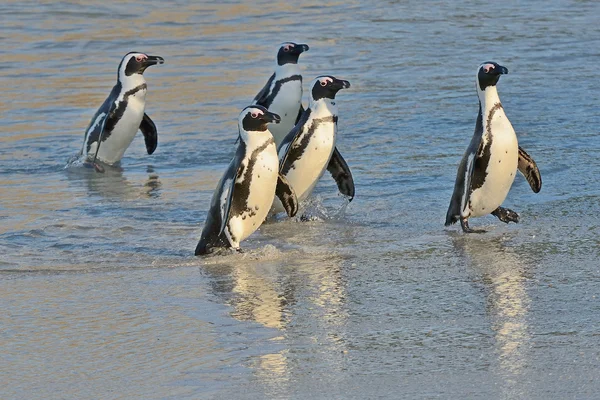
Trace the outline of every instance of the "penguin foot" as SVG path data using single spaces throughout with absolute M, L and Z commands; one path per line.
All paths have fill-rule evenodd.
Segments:
M 231 248 L 233 249 L 235 253 L 243 254 L 245 253 L 243 249 L 240 247 L 236 247 L 238 248 Z
M 213 248 L 214 250 L 211 249 L 212 252 L 217 255 L 226 256 L 238 254 L 243 254 L 245 253 L 243 249 L 239 247 L 235 247 L 228 246 L 224 247 Z
M 213 243 L 205 244 L 203 248 L 200 244 L 196 249 L 195 256 L 226 256 L 236 254 L 242 254 L 245 252 L 239 247 L 232 247 L 226 244 L 217 242 Z
M 306 222 L 311 220 L 311 217 L 305 214 L 303 214 L 297 219 L 301 222 Z
M 460 218 L 461 227 L 464 233 L 485 233 L 486 231 L 487 230 L 479 229 L 473 229 L 469 227 L 467 218 Z
M 300 222 L 321 221 L 321 217 L 320 219 L 318 216 L 306 214 L 302 214 L 300 217 L 296 217 L 296 220 Z
M 96 172 L 100 173 L 104 173 L 105 171 L 104 166 L 103 168 L 100 164 L 93 162 L 93 163 L 88 161 L 84 163 L 84 166 L 88 168 L 93 168 Z
M 506 223 L 513 222 L 518 223 L 519 221 L 519 215 L 515 212 L 507 208 L 499 207 L 498 208 L 491 213 L 491 214 L 495 216 L 501 221 Z

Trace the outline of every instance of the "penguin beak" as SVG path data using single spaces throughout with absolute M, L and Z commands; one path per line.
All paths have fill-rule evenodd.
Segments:
M 281 120 L 280 116 L 278 114 L 272 113 L 267 111 L 267 112 L 262 115 L 261 120 L 262 120 L 267 123 L 279 123 Z
M 306 44 L 297 44 L 294 46 L 294 50 L 293 50 L 295 54 L 300 54 L 309 50 L 309 46 Z
M 144 63 L 146 67 L 159 64 L 163 64 L 165 59 L 159 56 L 152 56 L 148 55 L 148 57 L 146 61 Z
M 351 86 L 349 81 L 345 80 L 336 79 L 333 83 L 333 88 L 338 90 L 345 89 L 349 88 Z
M 496 76 L 498 76 L 504 74 L 508 74 L 508 69 L 505 67 L 498 64 L 494 62 L 489 63 L 491 64 L 495 67 L 494 68 L 490 70 L 489 74 Z

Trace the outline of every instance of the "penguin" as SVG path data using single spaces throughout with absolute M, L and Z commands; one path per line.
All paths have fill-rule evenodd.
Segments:
M 236 154 L 220 180 L 214 193 L 200 239 L 195 250 L 195 256 L 211 253 L 219 248 L 227 248 L 240 249 L 240 243 L 257 230 L 265 219 L 271 207 L 274 196 L 278 197 L 289 215 L 294 217 L 299 206 L 294 191 L 284 176 L 279 173 L 279 163 L 274 139 L 266 124 L 280 122 L 279 116 L 258 105 L 250 105 L 242 110 L 238 118 L 239 138 Z
M 324 75 L 316 78 L 311 84 L 309 104 L 297 125 L 292 129 L 279 146 L 278 153 L 280 164 L 280 171 L 288 180 L 295 192 L 299 202 L 303 201 L 310 195 L 316 184 L 326 169 L 330 172 L 337 184 L 339 191 L 352 201 L 355 191 L 352 175 L 347 163 L 336 148 L 336 141 L 338 113 L 335 97 L 339 90 L 349 88 L 351 84 L 347 81 L 338 79 L 332 76 Z M 271 212 L 271 215 L 284 211 L 283 205 L 275 198 Z
M 97 171 L 102 172 L 103 168 L 96 163 L 97 160 L 109 165 L 113 165 L 119 162 L 132 141 L 138 129 L 143 133 L 148 154 L 152 154 L 157 146 L 157 130 L 153 121 L 145 112 L 145 101 L 147 86 L 143 73 L 150 66 L 164 63 L 164 59 L 159 56 L 153 56 L 137 52 L 130 52 L 122 58 L 118 68 L 117 82 L 107 98 L 94 115 L 85 133 L 84 142 L 80 153 Z
M 445 226 L 456 223 L 459 219 L 463 232 L 468 233 L 486 231 L 469 228 L 468 218 L 492 214 L 503 222 L 519 222 L 519 215 L 514 211 L 501 206 L 513 183 L 517 169 L 524 175 L 534 193 L 541 191 L 542 183 L 540 172 L 533 158 L 519 146 L 516 134 L 506 115 L 500 100 L 496 86 L 501 75 L 508 73 L 508 69 L 494 62 L 485 62 L 477 69 L 476 85 L 479 101 L 479 109 L 474 134 L 459 166 L 454 189 L 447 212 Z
M 286 42 L 281 44 L 278 50 L 275 71 L 268 80 L 266 84 L 254 98 L 253 104 L 260 105 L 266 108 L 271 112 L 278 114 L 281 118 L 281 122 L 275 126 L 270 126 L 277 147 L 283 139 L 296 124 L 304 110 L 301 102 L 303 93 L 302 84 L 302 77 L 298 62 L 300 55 L 309 50 L 309 46 L 305 44 L 298 44 L 290 42 Z

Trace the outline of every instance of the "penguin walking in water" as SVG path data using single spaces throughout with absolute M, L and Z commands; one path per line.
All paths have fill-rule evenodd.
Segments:
M 100 161 L 109 165 L 113 165 L 120 161 L 132 141 L 138 129 L 142 131 L 148 154 L 152 154 L 157 146 L 157 130 L 153 121 L 145 112 L 145 101 L 147 86 L 143 73 L 150 66 L 164 63 L 164 59 L 159 56 L 153 56 L 137 52 L 130 52 L 123 57 L 118 68 L 117 82 L 107 98 L 94 115 L 85 133 L 84 141 L 80 156 L 85 156 L 86 160 L 92 164 L 97 171 L 102 172 L 103 168 L 95 161 Z
M 234 157 L 218 184 L 211 201 L 211 205 L 202 231 L 201 238 L 195 250 L 195 255 L 207 254 L 218 248 L 232 248 L 239 250 L 240 243 L 258 229 L 265 219 L 276 195 L 279 198 L 286 212 L 292 217 L 296 214 L 298 207 L 296 195 L 284 176 L 279 173 L 279 162 L 273 137 L 266 124 L 280 122 L 280 117 L 261 106 L 252 105 L 243 109 L 238 119 L 239 133 L 239 143 Z
M 355 193 L 354 183 L 351 172 L 346 162 L 336 148 L 336 144 L 338 113 L 335 97 L 339 90 L 349 88 L 351 84 L 347 81 L 338 79 L 332 76 L 319 76 L 311 83 L 309 106 L 304 112 L 299 122 L 289 133 L 278 148 L 281 174 L 285 176 L 296 193 L 298 201 L 303 201 L 311 194 L 316 184 L 326 169 L 330 172 L 337 184 L 339 191 L 351 201 Z M 275 198 L 271 212 L 276 213 L 284 211 L 284 206 Z
M 280 115 L 281 122 L 275 126 L 270 126 L 277 147 L 284 138 L 295 125 L 299 119 L 303 111 L 301 100 L 303 92 L 302 85 L 302 77 L 298 62 L 300 55 L 309 50 L 309 46 L 305 44 L 298 44 L 290 42 L 285 42 L 280 47 L 277 54 L 277 64 L 273 73 L 263 88 L 254 98 L 253 104 L 260 105 L 266 108 L 271 112 Z
M 471 229 L 468 224 L 468 218 L 492 214 L 505 223 L 519 221 L 519 216 L 515 211 L 501 207 L 514 181 L 517 169 L 524 175 L 532 190 L 537 193 L 541 190 L 542 182 L 539 170 L 534 160 L 519 146 L 515 132 L 503 109 L 497 90 L 496 85 L 501 75 L 508 73 L 508 69 L 494 62 L 485 62 L 478 68 L 476 86 L 479 99 L 479 110 L 474 134 L 459 166 L 453 193 L 447 213 L 445 225 L 448 226 L 460 220 L 462 230 L 466 233 L 486 231 Z

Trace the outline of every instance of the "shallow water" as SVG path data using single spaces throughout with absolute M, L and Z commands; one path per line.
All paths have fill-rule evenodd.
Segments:
M 510 2 L 383 2 L 289 3 L 185 2 L 7 2 L 1 3 L 0 191 L 0 390 L 2 399 L 126 399 L 269 398 L 286 399 L 447 398 L 534 399 L 595 398 L 600 390 L 600 276 L 599 93 L 597 80 L 600 3 L 592 1 L 534 1 L 518 6 Z M 308 209 L 319 220 L 304 223 L 288 220 L 267 224 L 242 244 L 246 252 L 204 259 L 192 256 L 214 187 L 232 156 L 238 111 L 247 105 L 272 72 L 277 44 L 289 40 L 308 43 L 312 49 L 300 58 L 306 82 L 325 72 L 350 81 L 353 87 L 337 96 L 340 110 L 338 147 L 352 168 L 358 194 L 347 208 L 330 178 L 324 176 Z M 458 163 L 472 135 L 478 106 L 473 81 L 477 65 L 491 58 L 511 70 L 499 83 L 500 97 L 524 148 L 535 158 L 544 178 L 542 192 L 534 195 L 519 175 L 504 205 L 520 212 L 521 224 L 504 225 L 492 217 L 472 219 L 471 226 L 489 229 L 487 234 L 467 236 L 443 225 Z M 149 157 L 139 134 L 118 167 L 101 174 L 82 168 L 64 169 L 67 159 L 79 150 L 88 121 L 113 86 L 119 59 L 130 49 L 163 56 L 167 62 L 144 73 L 149 85 L 146 110 L 159 129 L 159 148 Z

